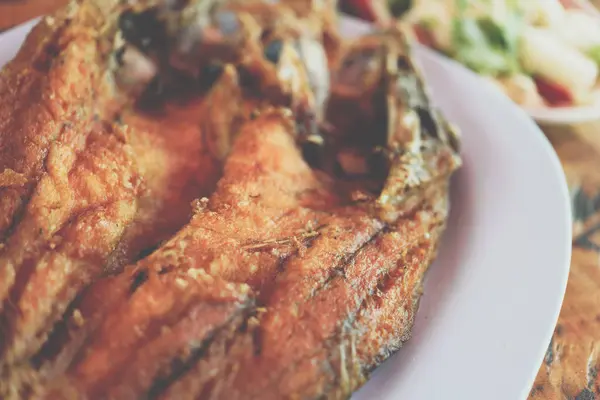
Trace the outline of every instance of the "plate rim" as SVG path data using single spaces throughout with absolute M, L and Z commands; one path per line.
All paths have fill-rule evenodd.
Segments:
M 542 366 L 548 346 L 551 342 L 562 308 L 566 292 L 570 272 L 573 248 L 572 244 L 573 240 L 572 205 L 568 182 L 559 157 L 551 142 L 525 108 L 518 105 L 507 96 L 490 86 L 482 84 L 481 88 L 482 92 L 486 92 L 491 96 L 498 96 L 506 105 L 514 110 L 516 116 L 533 131 L 537 132 L 534 136 L 550 160 L 553 168 L 553 174 L 560 182 L 560 196 L 562 200 L 563 216 L 563 222 L 566 229 L 566 239 L 562 253 L 565 258 L 559 262 L 563 265 L 561 290 L 556 300 L 552 328 L 548 333 L 545 342 L 540 345 L 538 360 L 539 367 L 530 375 L 528 388 L 524 388 L 523 399 L 527 398 L 534 384 L 539 370 Z M 419 45 L 419 51 L 441 65 L 448 64 L 448 68 L 457 68 L 482 80 L 480 76 L 463 65 L 424 46 Z M 577 109 L 581 107 L 573 107 Z
M 537 363 L 537 367 L 531 371 L 527 387 L 523 388 L 522 399 L 527 398 L 534 383 L 538 372 L 541 367 L 561 312 L 569 277 L 572 252 L 573 229 L 572 222 L 572 206 L 568 183 L 559 157 L 548 138 L 526 111 L 500 92 L 496 90 L 490 85 L 485 85 L 482 78 L 461 64 L 438 53 L 433 50 L 419 44 L 417 44 L 419 62 L 424 57 L 444 68 L 457 69 L 482 81 L 481 85 L 478 89 L 487 96 L 495 97 L 514 113 L 515 119 L 527 127 L 538 146 L 542 148 L 550 163 L 552 169 L 551 173 L 559 187 L 556 193 L 560 198 L 562 213 L 560 217 L 560 223 L 566 228 L 564 233 L 565 239 L 561 253 L 562 259 L 556 262 L 557 266 L 561 264 L 560 273 L 560 290 L 554 298 L 552 324 L 545 336 L 545 340 L 539 344 Z M 427 286 L 424 291 L 427 293 Z
M 571 202 L 567 180 L 559 158 L 556 152 L 547 137 L 524 107 L 518 105 L 505 95 L 491 86 L 485 84 L 485 80 L 475 73 L 459 63 L 417 43 L 417 50 L 420 58 L 424 56 L 444 68 L 457 69 L 481 81 L 480 90 L 488 96 L 495 97 L 499 103 L 504 104 L 514 115 L 516 120 L 530 132 L 536 143 L 536 147 L 540 147 L 550 162 L 552 179 L 560 185 L 555 195 L 560 196 L 560 223 L 564 228 L 564 243 L 560 253 L 561 259 L 556 261 L 558 283 L 560 287 L 553 298 L 552 309 L 552 318 L 548 320 L 549 326 L 546 331 L 544 340 L 538 344 L 536 364 L 529 373 L 526 386 L 522 388 L 521 398 L 527 398 L 541 366 L 558 321 L 567 287 L 572 251 L 572 221 Z M 368 24 L 361 20 L 352 17 L 344 19 L 349 29 L 354 28 L 363 32 L 369 32 Z M 415 318 L 419 319 L 419 312 Z M 427 294 L 427 286 L 424 293 Z

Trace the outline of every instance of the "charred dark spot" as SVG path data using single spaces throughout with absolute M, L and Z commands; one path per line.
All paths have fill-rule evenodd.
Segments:
M 346 177 L 346 174 L 339 161 L 337 160 L 336 159 L 333 165 L 333 173 L 335 177 L 341 178 Z
M 428 135 L 432 137 L 438 137 L 438 126 L 433 116 L 431 111 L 421 107 L 417 107 L 416 111 L 419 117 L 421 126 L 424 132 Z
M 313 140 L 309 137 L 307 141 L 302 144 L 302 155 L 305 160 L 310 166 L 314 168 L 318 168 L 322 166 L 322 164 L 324 153 L 324 145 L 322 140 Z
M 282 52 L 283 48 L 283 44 L 282 40 L 277 39 L 273 40 L 265 46 L 264 53 L 265 58 L 274 64 L 278 64 L 281 57 Z
M 158 275 L 165 275 L 175 270 L 175 266 L 171 264 L 166 264 L 168 265 L 162 265 L 158 270 Z
M 154 399 L 159 397 L 160 392 L 161 393 L 169 386 L 170 380 L 168 376 L 159 376 L 155 377 L 148 391 L 148 395 L 144 397 Z M 181 371 L 189 369 L 184 358 L 175 358 L 171 360 L 169 367 L 165 371 Z
M 408 71 L 412 70 L 408 59 L 404 56 L 400 56 L 397 61 L 397 65 L 398 69 Z
M 137 18 L 137 14 L 130 10 L 126 10 L 120 15 L 118 23 L 120 29 L 124 35 L 125 39 L 129 40 L 133 39 L 136 35 L 138 29 L 137 24 L 138 23 Z
M 544 390 L 544 386 L 543 384 L 539 384 L 535 386 L 536 389 L 540 391 L 543 391 Z
M 166 6 L 170 9 L 175 11 L 179 11 L 183 9 L 184 7 L 188 5 L 189 1 L 190 0 L 166 0 Z
M 542 384 L 538 384 L 533 387 L 530 393 L 531 396 L 539 392 L 542 392 L 544 390 L 544 386 Z
M 163 80 L 157 76 L 151 81 L 145 89 L 140 98 L 139 103 L 140 107 L 144 109 L 154 109 L 158 108 L 164 104 L 165 98 L 165 86 Z
M 116 50 L 114 57 L 115 56 L 116 61 L 119 66 L 123 66 L 124 64 L 124 55 L 126 50 L 126 46 L 123 46 Z
M 590 389 L 586 388 L 585 387 L 575 398 L 575 400 L 596 400 L 596 396 L 595 395 Z
M 130 288 L 130 293 L 134 293 L 140 286 L 148 280 L 149 276 L 148 271 L 144 269 L 137 272 L 134 276 L 131 283 Z
M 202 86 L 207 89 L 213 86 L 214 84 L 221 76 L 223 74 L 224 68 L 222 64 L 214 63 L 207 63 L 202 69 L 200 76 Z
M 588 374 L 590 382 L 591 380 L 590 384 L 591 384 L 596 381 L 596 380 L 598 376 L 598 371 L 596 367 L 594 366 L 590 366 L 589 370 L 588 368 Z
M 585 249 L 600 252 L 600 246 L 592 240 L 593 235 L 599 231 L 600 231 L 600 224 L 596 224 L 584 232 L 578 237 L 574 241 L 574 245 Z
M 252 332 L 253 348 L 253 352 L 255 357 L 259 357 L 262 352 L 263 341 L 262 334 L 260 327 Z
M 151 246 L 144 249 L 139 253 L 138 258 L 138 259 L 142 259 L 148 256 L 154 252 L 159 246 L 160 245 L 154 245 L 156 246 Z
M 389 159 L 384 149 L 382 148 L 376 148 L 373 152 L 368 158 L 367 161 L 370 174 L 373 178 L 381 179 L 386 177 L 388 173 L 389 167 Z
M 146 394 L 139 397 L 150 399 L 156 399 L 172 384 L 189 372 L 200 360 L 206 357 L 212 357 L 209 352 L 211 346 L 216 342 L 216 346 L 223 346 L 225 353 L 231 347 L 239 334 L 243 334 L 247 328 L 247 324 L 251 316 L 242 309 L 235 314 L 224 324 L 215 328 L 204 336 L 201 341 L 190 341 L 184 350 L 177 357 L 172 359 L 167 367 L 159 375 L 154 377 L 150 386 Z M 197 398 L 209 398 L 212 390 L 213 381 L 208 381 Z M 236 328 L 235 324 L 241 318 L 240 325 Z
M 561 336 L 563 332 L 563 328 L 562 325 L 558 324 L 557 325 L 555 329 L 555 333 L 557 336 Z
M 125 40 L 137 47 L 144 52 L 164 46 L 166 42 L 166 36 L 164 27 L 157 17 L 157 10 L 153 8 L 137 13 L 130 10 L 126 10 L 120 15 L 118 24 Z
M 40 58 L 34 61 L 34 68 L 40 71 L 47 71 L 51 68 L 52 64 L 56 59 L 59 55 L 61 50 L 56 43 L 49 43 L 44 49 L 43 53 L 40 56 Z
M 600 194 L 596 194 L 593 199 L 593 208 L 595 211 L 600 210 Z
M 545 362 L 547 366 L 551 366 L 554 360 L 553 340 L 552 339 L 548 347 L 546 354 L 544 358 L 544 362 Z
M 185 104 L 189 99 L 194 97 L 194 95 L 201 88 L 201 84 L 196 80 L 192 79 L 184 72 L 176 70 L 171 70 L 163 76 L 163 98 L 170 100 L 175 100 L 176 102 Z
M 267 28 L 263 30 L 261 34 L 261 42 L 263 42 L 263 43 L 269 39 L 273 33 L 272 29 L 268 28 Z
M 252 74 L 245 68 L 237 68 L 238 76 L 239 81 L 241 86 L 245 88 L 255 88 L 256 84 L 256 80 Z
M 66 316 L 72 315 L 72 307 L 65 312 L 62 320 L 56 323 L 51 329 L 48 339 L 37 353 L 33 356 L 30 359 L 31 364 L 37 369 L 41 368 L 45 363 L 54 359 L 60 352 L 64 345 L 64 341 L 68 339 L 69 326 Z
M 52 43 L 45 47 L 46 56 L 54 58 L 57 57 L 60 53 L 60 49 L 57 44 L 53 43 Z
M 595 214 L 596 210 L 600 209 L 592 197 L 593 196 L 589 196 L 580 186 L 573 190 L 572 203 L 573 216 L 576 221 L 585 221 L 589 218 Z

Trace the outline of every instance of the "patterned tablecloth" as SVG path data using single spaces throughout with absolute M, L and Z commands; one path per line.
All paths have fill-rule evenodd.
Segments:
M 600 400 L 600 378 L 598 374 L 600 367 L 600 117 L 599 121 L 575 126 L 553 127 L 542 127 L 554 146 L 561 160 L 571 188 L 574 208 L 574 233 L 572 265 L 566 295 L 559 320 L 547 352 L 530 395 L 531 400 L 553 399 Z M 0 30 L 4 30 L 39 15 L 49 12 L 63 4 L 67 0 L 0 0 Z

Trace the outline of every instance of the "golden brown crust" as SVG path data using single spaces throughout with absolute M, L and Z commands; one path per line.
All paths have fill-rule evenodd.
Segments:
M 2 364 L 15 362 L 34 353 L 45 340 L 52 326 L 80 290 L 106 271 L 115 270 L 165 239 L 188 220 L 193 199 L 205 194 L 214 186 L 219 172 L 218 166 L 204 149 L 196 113 L 203 105 L 174 106 L 162 116 L 148 117 L 127 112 L 115 119 L 114 91 L 108 70 L 112 38 L 101 33 L 118 16 L 111 8 L 116 2 L 88 2 L 70 4 L 54 16 L 44 18 L 31 33 L 16 58 L 3 69 L 0 75 L 0 113 L 2 117 L 0 139 L 0 260 L 0 308 L 5 328 L 1 334 Z
M 184 364 L 186 373 L 162 395 L 168 398 L 185 398 L 201 392 L 222 398 L 280 397 L 294 394 L 311 396 L 335 390 L 347 395 L 361 383 L 370 370 L 405 339 L 411 323 L 421 278 L 436 245 L 439 231 L 446 217 L 445 187 L 438 194 L 439 202 L 424 206 L 416 215 L 389 227 L 353 207 L 343 206 L 321 186 L 322 198 L 314 198 L 320 209 L 311 211 L 310 203 L 298 204 L 297 194 L 306 189 L 313 190 L 319 181 L 303 162 L 286 128 L 289 124 L 277 113 L 263 115 L 243 129 L 226 164 L 224 177 L 210 200 L 186 227 L 158 251 L 138 263 L 134 270 L 161 271 L 185 271 L 189 274 L 209 274 L 216 278 L 249 283 L 261 291 L 259 298 L 264 307 L 251 332 L 235 334 L 213 360 L 208 358 L 201 363 Z M 130 376 L 114 387 L 119 392 L 125 390 L 140 396 L 151 388 L 152 378 L 143 386 L 130 367 L 125 367 L 131 351 L 143 352 L 148 335 L 136 336 L 141 323 L 136 315 L 110 307 L 104 313 L 106 320 L 87 341 L 86 350 L 94 355 L 93 344 L 134 337 L 144 341 L 127 350 L 122 347 L 111 347 L 111 367 L 110 377 L 125 368 Z M 339 362 L 339 346 L 350 352 L 346 328 L 355 320 L 365 324 L 377 322 L 383 328 L 369 334 L 357 324 L 355 332 L 364 332 L 355 338 L 365 344 L 360 347 L 360 368 L 349 378 L 334 367 L 327 376 L 322 369 L 331 362 Z M 324 225 L 310 241 L 273 245 L 270 238 L 292 237 L 312 219 L 304 220 L 301 216 L 309 216 Z M 113 384 L 88 383 L 75 371 L 68 378 L 82 395 L 97 396 Z M 405 316 L 401 319 L 395 311 L 370 298 L 375 291 L 404 307 Z M 168 308 L 151 318 L 153 326 L 171 326 L 168 320 L 181 314 Z M 94 358 L 79 361 L 76 356 L 69 370 L 81 371 L 97 364 Z M 317 355 L 320 350 L 324 364 L 306 364 L 305 360 Z M 216 376 L 202 378 L 206 367 L 204 362 L 214 366 Z M 268 245 L 264 248 L 242 245 L 250 238 Z M 88 374 L 96 382 L 108 373 L 94 370 Z M 172 350 L 171 357 L 186 349 L 183 341 Z M 232 383 L 215 389 L 214 384 L 226 381 Z M 277 221 L 277 229 L 268 229 L 270 221 Z M 94 320 L 81 307 L 85 320 Z M 96 287 L 99 292 L 111 289 L 104 285 Z M 89 296 L 99 297 L 93 287 Z M 242 350 L 240 343 L 252 343 Z M 110 323 L 110 319 L 117 319 L 123 323 Z M 163 310 L 153 306 L 152 312 Z
M 225 139 L 223 143 L 207 141 L 199 119 L 222 123 L 232 114 L 212 112 L 227 108 L 227 96 L 207 96 L 211 108 L 199 98 L 184 105 L 166 104 L 156 116 L 138 112 L 112 81 L 112 47 L 120 6 L 116 0 L 103 4 L 98 1 L 77 1 L 36 29 L 21 52 L 0 78 L 0 89 L 12 93 L 13 104 L 0 102 L 0 115 L 11 112 L 4 127 L 13 134 L 0 136 L 1 210 L 9 215 L 0 231 L 4 235 L 0 255 L 1 317 L 7 329 L 1 333 L 0 394 L 5 398 L 34 397 L 49 398 L 289 398 L 347 397 L 365 381 L 370 371 L 407 340 L 420 293 L 423 276 L 435 252 L 447 215 L 447 177 L 460 161 L 447 143 L 429 147 L 437 138 L 428 138 L 423 168 L 432 173 L 406 189 L 409 205 L 383 219 L 373 206 L 376 196 L 367 193 L 366 179 L 347 179 L 309 167 L 298 145 L 298 116 L 285 109 L 267 106 L 243 91 L 234 92 L 241 116 L 239 124 L 208 125 L 208 129 L 226 128 L 212 139 Z M 389 180 L 396 190 L 406 179 L 401 168 Z M 280 84 L 275 67 L 262 61 L 267 75 Z M 294 3 L 297 15 L 305 12 L 307 3 Z M 251 117 L 245 108 L 258 106 L 261 112 Z M 26 63 L 26 54 L 39 54 L 32 65 Z M 322 27 L 318 17 L 304 23 Z M 25 104 L 34 104 L 35 114 L 27 110 Z M 409 159 L 397 157 L 396 166 Z M 43 37 L 54 32 L 46 44 Z

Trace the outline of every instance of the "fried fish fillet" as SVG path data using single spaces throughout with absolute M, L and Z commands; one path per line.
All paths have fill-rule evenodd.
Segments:
M 224 175 L 211 199 L 184 229 L 157 251 L 129 269 L 157 274 L 175 271 L 185 276 L 205 274 L 239 284 L 247 283 L 257 290 L 261 310 L 251 331 L 237 333 L 225 349 L 197 364 L 195 357 L 190 360 L 183 356 L 197 350 L 197 340 L 180 341 L 163 338 L 172 347 L 168 349 L 148 341 L 147 334 L 135 334 L 144 326 L 172 326 L 168 321 L 179 315 L 176 310 L 149 307 L 158 316 L 111 310 L 112 302 L 103 310 L 95 303 L 90 310 L 78 308 L 84 321 L 93 321 L 99 312 L 105 317 L 78 351 L 69 350 L 73 358 L 66 369 L 65 380 L 56 381 L 57 390 L 67 390 L 78 398 L 136 398 L 161 394 L 169 398 L 192 398 L 210 395 L 213 385 L 221 388 L 211 396 L 218 398 L 286 397 L 295 394 L 311 397 L 336 389 L 347 396 L 379 360 L 394 349 L 407 334 L 419 291 L 422 275 L 434 250 L 446 216 L 445 188 L 440 188 L 435 201 L 425 205 L 411 217 L 387 224 L 371 216 L 367 210 L 347 204 L 305 164 L 289 132 L 289 122 L 279 114 L 268 114 L 257 119 L 243 129 L 227 162 Z M 145 383 L 141 379 L 153 363 L 144 357 L 154 352 L 154 346 L 158 346 L 168 365 L 180 365 L 175 371 L 155 369 Z M 351 381 L 340 384 L 340 372 L 349 366 L 339 364 L 340 351 L 345 351 L 359 369 L 349 371 Z M 135 292 L 134 296 L 147 296 L 140 303 L 146 305 L 166 302 L 158 300 L 165 288 L 153 290 L 147 293 Z M 105 292 L 105 284 L 96 283 L 87 296 L 102 298 L 95 291 Z M 217 375 L 203 380 L 207 369 L 203 362 L 210 364 Z M 366 330 L 379 318 L 382 332 Z M 124 349 L 127 336 L 136 339 Z M 235 356 L 229 354 L 229 346 L 237 350 Z M 179 334 L 166 330 L 165 337 Z M 397 319 L 398 313 L 406 313 L 404 319 Z M 316 386 L 305 392 L 308 383 Z M 54 390 L 48 398 L 57 398 Z M 292 367 L 308 363 L 313 366 Z M 352 350 L 357 343 L 366 343 Z
M 324 48 L 331 23 L 304 4 L 226 3 L 207 13 L 202 2 L 165 3 L 143 2 L 133 11 L 103 4 L 97 13 L 91 0 L 67 10 L 89 24 L 103 15 L 103 22 L 90 29 L 90 36 L 119 19 L 121 33 L 138 54 L 137 84 L 143 83 L 142 97 L 159 82 L 170 91 L 182 81 L 195 88 L 217 64 L 222 65 L 206 98 L 189 102 L 186 106 L 160 105 L 163 115 L 153 117 L 131 111 L 110 79 L 92 84 L 91 114 L 85 141 L 63 145 L 74 154 L 57 172 L 42 166 L 31 196 L 23 199 L 27 211 L 13 217 L 2 256 L 13 266 L 13 282 L 8 281 L 3 316 L 8 322 L 3 357 L 2 398 L 93 399 L 159 398 L 163 399 L 346 398 L 368 379 L 369 373 L 407 340 L 420 297 L 424 273 L 433 259 L 447 219 L 449 175 L 460 165 L 456 132 L 430 104 L 403 33 L 397 29 L 363 38 L 349 46 L 333 74 L 331 90 L 302 55 L 302 39 Z M 153 47 L 132 34 L 147 25 L 127 25 L 149 15 L 148 25 L 168 36 L 148 36 L 155 44 L 166 40 L 170 45 Z M 181 229 L 184 204 L 206 192 L 220 175 L 213 193 L 193 202 L 193 216 Z M 25 172 L 8 166 L 1 182 L 24 183 Z M 45 235 L 33 235 L 40 221 L 57 226 Z M 281 12 L 291 25 L 276 25 L 277 18 L 264 18 Z M 139 257 L 140 250 L 164 240 L 152 253 Z M 191 36 L 194 51 L 177 54 Z M 96 50 L 111 35 L 95 36 Z M 327 87 L 328 101 L 320 101 L 319 88 Z M 306 153 L 316 145 L 321 153 L 313 158 Z M 188 28 L 201 24 L 201 34 Z
M 203 107 L 201 102 L 178 107 L 173 105 L 160 116 L 148 117 L 132 111 L 121 110 L 110 75 L 112 48 L 101 33 L 104 25 L 120 15 L 113 8 L 118 2 L 76 2 L 55 16 L 45 18 L 31 33 L 16 58 L 3 69 L 0 80 L 2 127 L 0 135 L 0 241 L 0 292 L 3 327 L 0 339 L 3 364 L 11 363 L 35 352 L 68 305 L 81 289 L 108 270 L 116 270 L 167 238 L 188 220 L 192 200 L 211 191 L 218 178 L 220 167 L 205 149 L 196 115 Z

